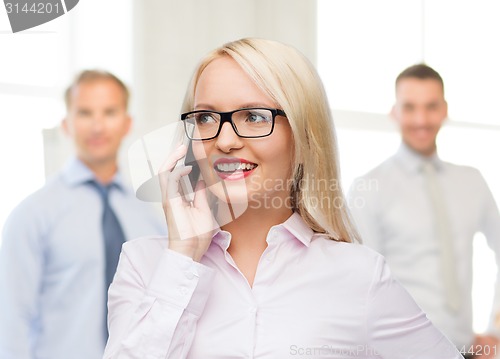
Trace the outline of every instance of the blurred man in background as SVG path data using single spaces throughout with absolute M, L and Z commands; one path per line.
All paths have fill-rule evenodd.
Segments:
M 443 79 L 435 70 L 422 63 L 405 69 L 396 79 L 396 102 L 391 111 L 401 133 L 402 143 L 397 153 L 364 176 L 356 180 L 351 188 L 350 196 L 351 210 L 364 242 L 385 256 L 393 273 L 407 289 L 434 324 L 446 334 L 466 357 L 489 358 L 500 352 L 498 344 L 498 328 L 494 326 L 495 317 L 500 311 L 500 289 L 497 285 L 489 333 L 475 336 L 472 327 L 472 242 L 476 232 L 483 232 L 491 248 L 495 251 L 497 263 L 500 263 L 500 216 L 492 195 L 482 176 L 476 169 L 444 162 L 437 155 L 436 138 L 447 115 L 447 104 L 445 100 Z
M 137 200 L 133 191 L 125 183 L 119 171 L 117 160 L 120 144 L 130 129 L 131 121 L 128 110 L 129 91 L 122 81 L 110 73 L 99 71 L 82 71 L 64 94 L 68 113 L 61 126 L 75 144 L 76 157 L 42 188 L 30 196 L 15 208 L 4 226 L 0 256 L 0 359 L 98 359 L 102 358 L 107 336 L 106 316 L 107 290 L 115 271 L 122 244 L 126 240 L 145 235 L 166 233 L 165 223 L 147 205 Z

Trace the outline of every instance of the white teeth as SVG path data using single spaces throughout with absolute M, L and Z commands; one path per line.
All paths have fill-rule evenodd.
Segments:
M 257 165 L 248 163 L 242 163 L 234 162 L 232 163 L 220 163 L 216 165 L 216 169 L 221 172 L 234 172 L 238 170 L 250 170 L 256 167 L 257 167 Z

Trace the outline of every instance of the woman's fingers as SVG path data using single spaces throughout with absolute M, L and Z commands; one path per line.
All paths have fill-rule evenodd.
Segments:
M 183 198 L 182 194 L 180 192 L 180 184 L 179 184 L 181 177 L 186 176 L 191 172 L 192 166 L 183 167 L 175 168 L 171 172 L 167 172 L 162 175 L 163 178 L 160 181 L 164 183 L 161 185 L 162 195 L 162 199 L 164 210 L 167 210 L 167 208 L 177 208 L 186 206 L 187 204 Z
M 170 172 L 174 168 L 178 161 L 186 155 L 187 151 L 187 146 L 185 145 L 181 145 L 175 149 L 172 153 L 165 161 L 160 168 L 159 173 L 162 173 L 166 171 Z
M 160 187 L 162 195 L 163 203 L 166 198 L 171 198 L 178 197 L 178 188 L 176 188 L 174 192 L 173 188 L 174 186 L 173 181 L 178 184 L 179 179 L 184 173 L 188 173 L 191 171 L 190 166 L 183 167 L 179 167 L 181 174 L 173 179 L 172 172 L 177 171 L 175 167 L 178 161 L 184 157 L 187 151 L 187 147 L 185 145 L 181 145 L 169 156 L 161 167 L 160 166 L 159 175 Z
M 206 194 L 206 183 L 202 180 L 201 180 L 196 183 L 194 202 L 194 207 L 197 208 L 203 212 L 204 212 L 208 213 L 210 210 Z
M 162 193 L 163 207 L 169 231 L 169 248 L 189 256 L 198 261 L 206 251 L 211 241 L 212 233 L 216 229 L 217 225 L 207 201 L 206 187 L 205 182 L 199 180 L 196 186 L 194 201 L 193 203 L 188 203 L 183 196 L 182 189 L 179 182 L 192 171 L 192 166 L 176 166 L 179 161 L 186 155 L 187 150 L 187 146 L 181 145 L 170 155 L 161 167 L 159 175 L 160 185 Z

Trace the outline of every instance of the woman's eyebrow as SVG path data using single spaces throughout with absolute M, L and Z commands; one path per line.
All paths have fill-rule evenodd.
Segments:
M 207 110 L 214 110 L 214 107 L 210 105 L 201 103 L 202 104 L 198 104 L 194 106 L 194 110 L 206 109 Z
M 272 105 L 259 102 L 253 102 L 249 103 L 246 103 L 242 104 L 236 108 L 232 109 L 234 110 L 248 108 L 273 108 L 278 107 L 274 104 Z M 201 103 L 194 106 L 194 110 L 204 109 L 209 110 L 215 111 L 215 107 L 211 105 L 202 103 Z

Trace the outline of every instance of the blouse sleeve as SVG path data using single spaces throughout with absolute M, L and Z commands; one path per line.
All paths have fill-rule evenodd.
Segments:
M 430 321 L 425 314 L 417 305 L 407 291 L 392 277 L 389 269 L 383 257 L 379 257 L 375 269 L 372 283 L 369 292 L 367 306 L 367 334 L 371 345 L 382 358 L 389 359 L 401 359 L 405 358 L 420 359 L 456 359 L 463 358 L 455 347 Z
M 144 250 L 127 244 L 123 248 L 116 274 L 109 291 L 108 308 L 109 339 L 105 350 L 104 359 L 141 359 L 172 358 L 179 359 L 186 358 L 193 340 L 198 319 L 203 311 L 213 277 L 213 270 L 182 255 L 164 248 L 159 255 L 159 259 L 155 260 L 154 255 L 138 255 Z

